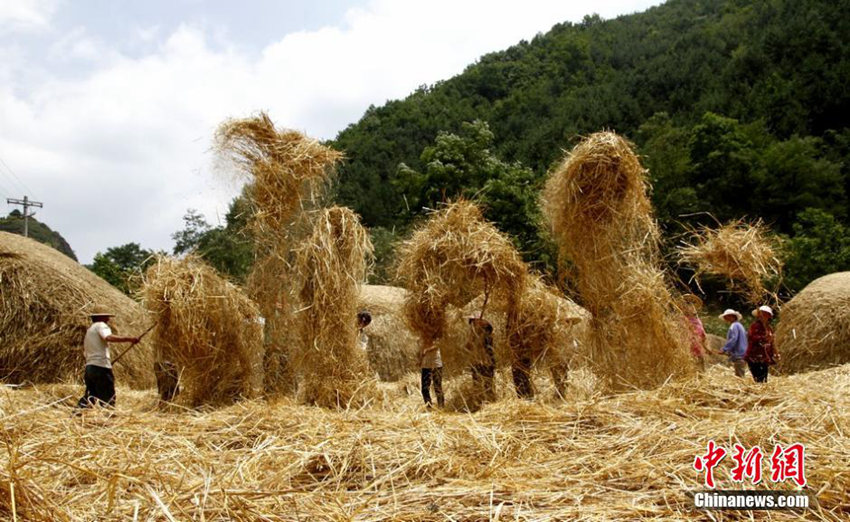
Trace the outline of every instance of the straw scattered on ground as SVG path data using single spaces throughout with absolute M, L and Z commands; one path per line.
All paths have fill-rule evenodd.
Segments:
M 116 315 L 109 323 L 115 335 L 140 335 L 151 323 L 139 305 L 77 262 L 50 247 L 15 234 L 0 232 L 0 380 L 8 383 L 81 381 L 85 364 L 83 340 L 91 321 L 87 314 L 97 308 L 105 307 Z M 114 372 L 120 381 L 139 388 L 153 385 L 152 354 L 150 339 L 145 339 L 115 365 Z M 129 345 L 113 347 L 113 358 Z
M 840 272 L 824 276 L 811 283 L 781 307 L 779 316 L 780 320 L 776 329 L 776 345 L 781 356 L 778 370 L 791 373 L 807 371 L 850 362 L 850 272 Z
M 687 344 L 688 334 L 684 320 L 677 308 L 661 267 L 658 244 L 659 234 L 647 193 L 648 185 L 646 170 L 642 167 L 629 142 L 612 132 L 602 132 L 591 135 L 576 146 L 550 175 L 543 192 L 542 207 L 559 248 L 563 264 L 574 268 L 572 276 L 580 302 L 593 316 L 588 335 L 589 358 L 596 373 L 612 386 L 620 388 L 657 386 L 673 376 L 684 376 L 694 371 L 694 364 L 688 359 Z
M 314 219 L 313 233 L 298 246 L 296 272 L 300 287 L 299 300 L 302 307 L 296 316 L 300 337 L 294 356 L 294 368 L 299 378 L 299 396 L 303 402 L 327 407 L 350 406 L 353 401 L 367 398 L 369 372 L 365 354 L 357 345 L 358 332 L 356 320 L 361 284 L 365 282 L 372 257 L 373 248 L 368 234 L 353 211 L 342 206 L 320 210 Z
M 156 325 L 152 335 L 156 361 L 173 363 L 179 375 L 183 398 L 188 405 L 218 404 L 256 395 L 261 391 L 263 375 L 262 365 L 263 349 L 259 309 L 240 289 L 220 276 L 214 269 L 197 257 L 191 255 L 181 259 L 160 256 L 146 271 L 140 294 Z
M 772 295 L 775 302 L 775 292 L 769 292 L 765 286 L 768 281 L 776 285 L 780 282 L 783 263 L 780 256 L 780 245 L 778 237 L 774 234 L 760 221 L 750 223 L 740 220 L 715 228 L 705 227 L 693 230 L 678 249 L 680 264 L 692 267 L 695 271 L 692 279 L 699 285 L 702 278 L 706 276 L 720 278 L 727 282 L 731 291 L 741 294 L 753 305 L 761 304 Z
M 774 377 L 764 386 L 734 376 L 730 367 L 715 366 L 703 377 L 668 383 L 658 389 L 610 396 L 590 395 L 570 384 L 571 402 L 525 401 L 507 396 L 474 414 L 424 411 L 416 390 L 405 390 L 401 383 L 385 388 L 390 400 L 379 407 L 338 411 L 299 406 L 287 398 L 275 402 L 247 401 L 209 413 L 158 411 L 154 392 L 132 392 L 119 387 L 117 416 L 95 410 L 75 419 L 61 400 L 76 393 L 75 387 L 59 385 L 0 393 L 0 420 L 3 424 L 0 512 L 10 517 L 9 482 L 14 484 L 19 519 L 46 520 L 400 520 L 493 519 L 538 520 L 693 520 L 765 517 L 767 512 L 709 512 L 692 510 L 689 492 L 704 489 L 703 476 L 692 468 L 695 456 L 703 454 L 710 439 L 730 450 L 734 442 L 770 452 L 776 443 L 805 443 L 808 492 L 820 502 L 816 510 L 803 513 L 770 511 L 773 520 L 846 520 L 850 510 L 850 439 L 850 366 L 801 375 Z M 730 480 L 732 461 L 727 457 L 715 471 L 719 489 L 741 489 Z M 792 483 L 774 484 L 766 480 L 754 488 L 792 490 Z

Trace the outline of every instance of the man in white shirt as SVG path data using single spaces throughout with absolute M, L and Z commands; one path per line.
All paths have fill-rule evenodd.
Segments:
M 87 408 L 96 404 L 114 406 L 115 402 L 114 376 L 112 369 L 110 352 L 108 342 L 137 344 L 140 338 L 134 337 L 124 337 L 113 335 L 108 323 L 113 314 L 107 311 L 97 310 L 89 314 L 92 322 L 85 336 L 84 343 L 84 349 L 86 364 L 84 377 L 86 389 L 84 395 L 78 402 L 77 408 Z

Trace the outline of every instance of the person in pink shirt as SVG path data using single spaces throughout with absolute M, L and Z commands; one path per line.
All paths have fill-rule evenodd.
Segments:
M 695 360 L 700 371 L 704 371 L 706 366 L 705 356 L 706 354 L 706 333 L 702 322 L 698 316 L 698 312 L 702 305 L 702 300 L 695 295 L 691 294 L 683 295 L 684 306 L 682 307 L 689 326 L 690 334 L 690 345 L 691 353 Z

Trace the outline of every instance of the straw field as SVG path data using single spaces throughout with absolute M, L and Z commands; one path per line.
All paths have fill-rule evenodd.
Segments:
M 274 401 L 246 401 L 212 412 L 162 412 L 153 391 L 135 392 L 120 388 L 117 415 L 98 410 L 73 418 L 66 403 L 78 395 L 77 386 L 53 385 L 0 393 L 3 443 L 0 447 L 0 516 L 12 520 L 12 489 L 18 520 L 359 520 L 663 520 L 750 519 L 751 512 L 694 512 L 687 492 L 704 489 L 702 478 L 692 467 L 695 456 L 703 454 L 709 439 L 729 449 L 735 443 L 771 450 L 776 443 L 806 443 L 807 492 L 817 497 L 819 507 L 802 515 L 781 511 L 768 512 L 773 520 L 846 520 L 850 512 L 850 365 L 801 375 L 773 377 L 763 386 L 735 377 L 729 367 L 713 366 L 705 376 L 666 384 L 657 389 L 605 396 L 576 377 L 570 380 L 568 402 L 538 396 L 534 402 L 519 400 L 506 392 L 476 413 L 425 412 L 411 383 L 382 384 L 386 399 L 358 410 L 327 410 L 297 405 L 289 397 Z M 739 489 L 730 479 L 730 457 L 715 470 L 719 489 Z M 792 489 L 791 485 L 764 481 L 756 489 Z M 445 385 L 450 394 L 457 386 L 451 379 Z
M 0 232 L 0 380 L 9 383 L 42 383 L 68 380 L 81 381 L 85 362 L 82 345 L 85 334 L 91 322 L 87 314 L 95 308 L 105 307 L 117 315 L 109 323 L 115 335 L 140 335 L 151 323 L 140 306 L 122 293 L 81 265 L 50 247 L 17 235 Z M 115 365 L 114 371 L 118 380 L 133 387 L 144 388 L 153 385 L 153 360 L 150 340 L 146 338 Z M 119 345 L 112 348 L 114 357 L 129 345 Z
M 807 286 L 781 308 L 780 321 L 776 329 L 776 344 L 780 354 L 779 369 L 784 372 L 801 372 L 850 362 L 850 272 L 840 272 L 821 277 Z
M 589 354 L 595 372 L 614 388 L 651 387 L 659 385 L 672 376 L 684 376 L 694 371 L 693 363 L 688 359 L 687 346 L 688 330 L 665 279 L 659 256 L 659 232 L 648 197 L 648 177 L 630 143 L 612 132 L 602 132 L 591 135 L 576 146 L 550 174 L 543 191 L 542 208 L 559 248 L 562 264 L 574 267 L 574 281 L 580 302 L 593 316 L 588 335 Z
M 199 258 L 191 255 L 181 259 L 160 256 L 146 271 L 140 294 L 156 325 L 153 335 L 156 362 L 169 362 L 176 366 L 185 400 L 190 405 L 217 404 L 255 395 L 261 391 L 263 375 L 262 371 L 263 349 L 259 309 L 240 289 L 220 276 L 214 269 Z

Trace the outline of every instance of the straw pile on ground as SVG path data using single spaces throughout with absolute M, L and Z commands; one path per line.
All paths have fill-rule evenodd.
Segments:
M 742 294 L 753 304 L 762 304 L 769 293 L 765 287 L 765 282 L 770 281 L 778 283 L 781 276 L 782 264 L 779 254 L 779 239 L 760 221 L 749 223 L 742 220 L 727 224 L 715 229 L 705 227 L 691 232 L 689 241 L 682 244 L 678 249 L 680 264 L 695 268 L 693 278 L 699 286 L 700 278 L 705 275 L 723 278 L 728 281 L 731 290 Z
M 144 305 L 157 322 L 153 334 L 155 357 L 158 362 L 168 361 L 176 366 L 184 399 L 191 406 L 231 402 L 236 399 L 255 396 L 262 388 L 262 329 L 258 307 L 237 287 L 224 279 L 211 267 L 198 258 L 190 255 L 182 259 L 160 257 L 146 271 L 140 292 Z
M 840 272 L 824 276 L 812 282 L 782 307 L 779 322 L 776 331 L 776 344 L 781 357 L 778 370 L 788 373 L 807 371 L 850 362 L 850 272 Z
M 373 250 L 369 235 L 361 225 L 358 216 L 348 208 L 333 207 L 320 211 L 314 221 L 313 232 L 298 248 L 296 270 L 300 287 L 299 297 L 302 308 L 296 316 L 300 337 L 294 360 L 294 367 L 299 377 L 299 397 L 303 402 L 328 407 L 345 407 L 368 397 L 367 377 L 369 373 L 365 355 L 357 345 L 358 330 L 356 320 L 361 284 L 365 281 Z
M 588 395 L 570 385 L 568 402 L 521 401 L 505 393 L 505 398 L 472 414 L 424 411 L 417 393 L 406 395 L 401 384 L 386 385 L 390 401 L 360 410 L 328 410 L 299 406 L 287 397 L 273 402 L 246 401 L 211 412 L 168 413 L 156 409 L 156 393 L 119 390 L 118 416 L 108 418 L 96 410 L 74 419 L 60 400 L 78 395 L 76 387 L 56 385 L 0 394 L 0 416 L 4 443 L 0 445 L 0 512 L 12 520 L 8 484 L 14 484 L 20 521 L 25 510 L 33 520 L 377 520 L 655 520 L 760 519 L 766 512 L 706 512 L 693 509 L 689 492 L 705 489 L 703 475 L 692 469 L 695 456 L 704 454 L 709 439 L 731 451 L 736 442 L 748 448 L 758 445 L 769 455 L 776 444 L 805 443 L 807 491 L 820 505 L 806 512 L 769 511 L 771 520 L 845 521 L 850 513 L 850 366 L 791 376 L 776 376 L 763 386 L 735 377 L 730 368 L 710 368 L 706 377 L 673 382 L 654 390 L 608 396 Z M 732 483 L 732 459 L 728 456 L 715 471 L 718 489 L 792 490 L 792 482 Z M 765 458 L 762 472 L 770 473 L 769 458 Z
M 687 354 L 687 326 L 677 310 L 660 268 L 658 249 L 659 234 L 647 194 L 648 185 L 646 173 L 628 142 L 614 133 L 603 132 L 592 135 L 578 144 L 546 181 L 543 197 L 543 210 L 559 246 L 562 258 L 575 269 L 574 277 L 581 304 L 593 315 L 589 336 L 590 357 L 596 373 L 616 387 L 657 386 L 673 375 L 682 376 L 694 371 Z
M 357 311 L 364 310 L 372 315 L 372 321 L 365 331 L 368 337 L 367 356 L 370 368 L 376 373 L 381 381 L 392 382 L 399 380 L 405 375 L 418 370 L 419 341 L 416 336 L 407 326 L 401 313 L 407 292 L 402 288 L 378 285 L 362 285 Z
M 79 264 L 54 249 L 27 238 L 0 231 L 0 380 L 9 383 L 42 383 L 81 379 L 85 362 L 82 346 L 85 333 L 91 323 L 87 314 L 97 307 L 106 307 L 117 315 L 109 322 L 115 334 L 138 335 L 150 324 L 141 308 L 132 300 Z M 153 381 L 151 344 L 145 339 L 114 366 L 117 382 L 140 388 L 151 386 Z
M 333 172 L 333 166 L 343 157 L 340 153 L 294 130 L 277 130 L 268 116 L 261 112 L 257 117 L 225 121 L 219 128 L 216 135 L 216 147 L 221 158 L 228 160 L 248 177 L 252 212 L 249 220 L 255 247 L 255 264 L 248 281 L 249 293 L 258 304 L 267 322 L 267 342 L 265 367 L 267 392 L 291 392 L 289 385 L 293 380 L 288 367 L 288 347 L 297 341 L 292 336 L 294 319 L 292 315 L 294 289 L 291 282 L 293 257 L 293 248 L 303 234 L 309 233 L 309 225 L 303 218 L 305 210 L 318 206 Z
M 515 313 L 517 299 L 523 290 L 527 273 L 526 266 L 508 238 L 484 219 L 480 209 L 473 202 L 461 200 L 431 214 L 426 222 L 418 228 L 411 237 L 401 245 L 398 255 L 397 275 L 403 286 L 409 291 L 404 306 L 404 315 L 409 326 L 426 345 L 438 341 L 446 332 L 446 310 L 449 305 L 459 309 L 480 294 L 486 295 L 483 309 L 497 300 Z M 467 368 L 471 361 L 463 360 L 465 352 L 456 345 L 449 345 L 442 354 L 446 367 Z

